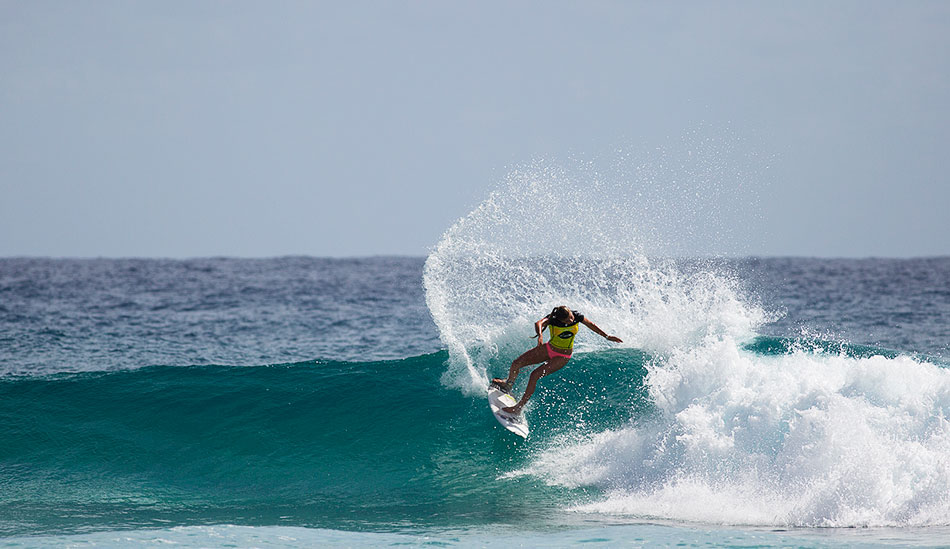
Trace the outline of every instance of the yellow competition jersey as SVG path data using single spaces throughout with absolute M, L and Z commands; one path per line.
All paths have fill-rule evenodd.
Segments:
M 574 339 L 579 330 L 580 322 L 584 319 L 583 315 L 573 310 L 575 319 L 574 323 L 568 326 L 556 326 L 553 318 L 548 318 L 548 327 L 550 335 L 549 344 L 556 349 L 567 351 L 571 351 L 573 347 Z

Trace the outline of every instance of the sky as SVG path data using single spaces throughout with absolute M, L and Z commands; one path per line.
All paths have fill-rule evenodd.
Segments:
M 538 160 L 555 163 L 610 157 L 621 149 L 644 154 L 682 139 L 721 142 L 760 163 L 735 165 L 750 188 L 748 197 L 725 194 L 709 200 L 732 200 L 731 209 L 749 213 L 742 254 L 845 257 L 949 255 L 950 245 L 950 1 L 655 2 L 235 1 L 0 1 L 0 256 L 121 257 L 427 255 L 454 221 L 471 211 L 516 168 Z

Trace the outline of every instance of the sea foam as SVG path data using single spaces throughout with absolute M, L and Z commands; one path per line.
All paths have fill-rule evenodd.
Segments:
M 579 511 L 726 524 L 835 527 L 947 525 L 950 516 L 950 371 L 903 356 L 857 358 L 797 351 L 783 356 L 761 356 L 745 351 L 730 337 L 713 337 L 699 346 L 679 351 L 651 366 L 646 384 L 659 413 L 622 429 L 594 434 L 583 441 L 557 441 L 523 472 L 562 486 L 598 486 L 606 495 L 602 500 L 577 506 Z
M 497 191 L 448 230 L 427 261 L 424 276 L 427 302 L 450 356 L 442 383 L 477 395 L 491 374 L 503 374 L 509 361 L 531 345 L 532 323 L 557 304 L 566 304 L 585 313 L 607 332 L 621 335 L 626 345 L 653 356 L 645 383 L 654 413 L 635 416 L 625 428 L 586 433 L 572 432 L 552 441 L 524 468 L 515 473 L 567 488 L 592 487 L 601 495 L 573 506 L 578 511 L 656 519 L 742 525 L 851 527 L 867 526 L 950 525 L 950 372 L 928 361 L 904 356 L 857 356 L 802 347 L 780 354 L 758 354 L 748 344 L 775 315 L 748 295 L 740 279 L 713 260 L 692 261 L 672 260 L 692 234 L 721 234 L 725 217 L 713 207 L 722 203 L 722 187 L 708 184 L 722 171 L 688 169 L 665 195 L 652 178 L 672 175 L 670 170 L 640 170 L 630 180 L 612 181 L 592 170 L 570 171 L 541 164 L 512 172 Z M 576 345 L 579 352 L 597 351 L 611 345 L 583 330 Z M 685 176 L 691 193 L 680 194 Z

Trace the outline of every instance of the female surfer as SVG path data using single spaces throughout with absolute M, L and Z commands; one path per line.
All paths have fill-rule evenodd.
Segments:
M 622 339 L 607 334 L 581 313 L 568 309 L 565 305 L 553 308 L 552 312 L 535 323 L 537 346 L 527 351 L 512 362 L 507 379 L 493 378 L 492 383 L 507 391 L 511 389 L 520 369 L 526 366 L 546 362 L 531 372 L 527 386 L 521 400 L 514 406 L 502 408 L 505 412 L 518 414 L 532 395 L 539 379 L 562 368 L 571 358 L 574 340 L 581 323 L 608 340 L 617 343 L 622 343 Z M 548 343 L 544 343 L 542 333 L 545 327 L 549 327 L 550 335 Z

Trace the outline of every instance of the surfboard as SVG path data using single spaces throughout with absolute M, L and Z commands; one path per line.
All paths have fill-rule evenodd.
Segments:
M 488 387 L 488 397 L 491 410 L 493 414 L 500 424 L 508 430 L 526 439 L 529 433 L 529 428 L 527 422 L 522 414 L 512 414 L 502 411 L 503 407 L 513 406 L 518 403 L 515 398 L 508 392 L 506 392 L 496 386 L 493 385 Z

